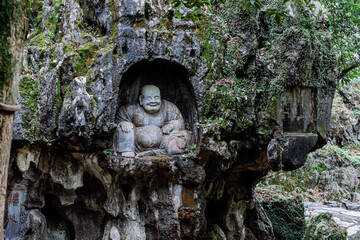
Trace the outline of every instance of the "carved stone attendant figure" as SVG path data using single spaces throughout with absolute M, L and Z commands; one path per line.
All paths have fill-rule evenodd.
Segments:
M 116 154 L 121 153 L 122 156 L 129 157 L 135 156 L 135 152 L 139 156 L 163 154 L 176 154 L 183 153 L 188 151 L 190 136 L 189 132 L 185 130 L 184 120 L 178 108 L 172 103 L 161 98 L 160 89 L 153 85 L 146 85 L 141 88 L 139 99 L 139 103 L 132 103 L 126 106 L 120 108 L 119 117 L 120 115 L 120 121 L 115 134 L 113 144 L 113 148 Z

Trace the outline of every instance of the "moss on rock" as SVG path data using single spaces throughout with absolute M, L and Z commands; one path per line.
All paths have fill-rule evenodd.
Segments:
M 332 217 L 332 213 L 325 212 L 311 218 L 308 223 L 308 227 L 303 240 L 346 240 L 347 238 L 347 234 L 346 230 L 339 226 Z
M 12 77 L 12 73 L 11 69 L 12 63 L 12 55 L 10 51 L 10 43 L 8 39 L 10 35 L 10 28 L 11 28 L 10 24 L 9 19 L 11 19 L 12 9 L 13 11 L 13 5 L 11 0 L 7 0 L 9 1 L 4 1 L 1 6 L 2 10 L 0 12 L 0 91 L 1 93 L 4 85 L 9 83 L 9 81 Z
M 275 237 L 278 240 L 302 240 L 306 229 L 303 200 L 296 198 L 288 198 L 290 199 L 275 200 L 263 201 L 262 205 L 271 222 L 272 223 Z
M 21 102 L 25 110 L 22 115 L 23 125 L 25 133 L 31 137 L 35 136 L 40 132 L 40 126 L 38 116 L 38 106 L 40 98 L 40 91 L 38 87 L 38 83 L 35 78 L 34 80 L 31 75 L 25 75 L 20 82 L 19 87 L 19 92 L 21 96 Z

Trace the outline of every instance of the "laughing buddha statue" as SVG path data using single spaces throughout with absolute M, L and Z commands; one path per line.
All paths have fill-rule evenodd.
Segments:
M 190 133 L 186 130 L 183 117 L 179 109 L 172 103 L 161 98 L 160 89 L 153 85 L 146 85 L 141 88 L 139 99 L 139 103 L 136 102 L 120 108 L 119 113 L 120 122 L 117 127 L 113 142 L 113 148 L 115 153 L 125 157 L 144 156 L 166 154 L 181 154 L 189 151 Z

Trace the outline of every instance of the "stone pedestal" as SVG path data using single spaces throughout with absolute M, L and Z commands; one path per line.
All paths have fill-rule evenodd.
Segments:
M 110 187 L 113 190 L 107 200 L 104 207 L 106 211 L 117 219 L 111 220 L 106 223 L 105 235 L 113 231 L 117 230 L 121 236 L 133 236 L 133 239 L 185 239 L 188 237 L 195 236 L 200 232 L 200 228 L 202 221 L 201 197 L 200 189 L 205 179 L 205 171 L 203 167 L 198 164 L 198 158 L 194 155 L 186 155 L 170 156 L 161 155 L 157 156 L 150 156 L 138 158 L 128 158 L 117 156 L 109 156 L 100 161 L 100 165 L 105 169 L 113 173 L 113 181 Z

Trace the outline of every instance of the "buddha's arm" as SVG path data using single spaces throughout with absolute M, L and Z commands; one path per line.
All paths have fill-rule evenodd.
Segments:
M 174 120 L 172 120 L 166 123 L 166 125 L 172 125 L 172 130 L 183 130 L 185 128 L 184 125 L 184 121 L 182 117 L 181 118 Z
M 185 128 L 184 120 L 180 111 L 176 106 L 175 104 L 168 102 L 167 103 L 166 109 L 167 113 L 167 121 L 163 127 L 163 131 L 166 135 L 167 134 L 175 130 L 184 130 Z
M 118 116 L 120 121 L 118 126 L 117 126 L 115 134 L 113 140 L 113 148 L 115 153 L 120 153 L 124 156 L 128 157 L 130 156 L 134 156 L 135 147 L 134 143 L 135 139 L 134 130 L 134 126 L 132 122 L 131 121 L 131 115 L 133 111 L 131 107 L 127 106 L 124 106 L 120 108 L 119 112 L 119 116 Z
M 132 121 L 131 122 L 131 117 L 133 113 L 133 108 L 130 104 L 129 106 L 124 106 L 120 108 L 119 112 L 119 116 L 118 116 L 120 121 L 118 126 L 118 130 L 116 131 L 121 131 L 127 133 L 131 131 L 132 131 L 133 127 L 134 127 Z
M 129 106 L 122 106 L 119 110 L 118 114 L 118 118 L 120 121 L 118 122 L 132 122 L 132 116 L 134 111 L 133 108 L 135 108 L 131 105 L 127 105 Z

